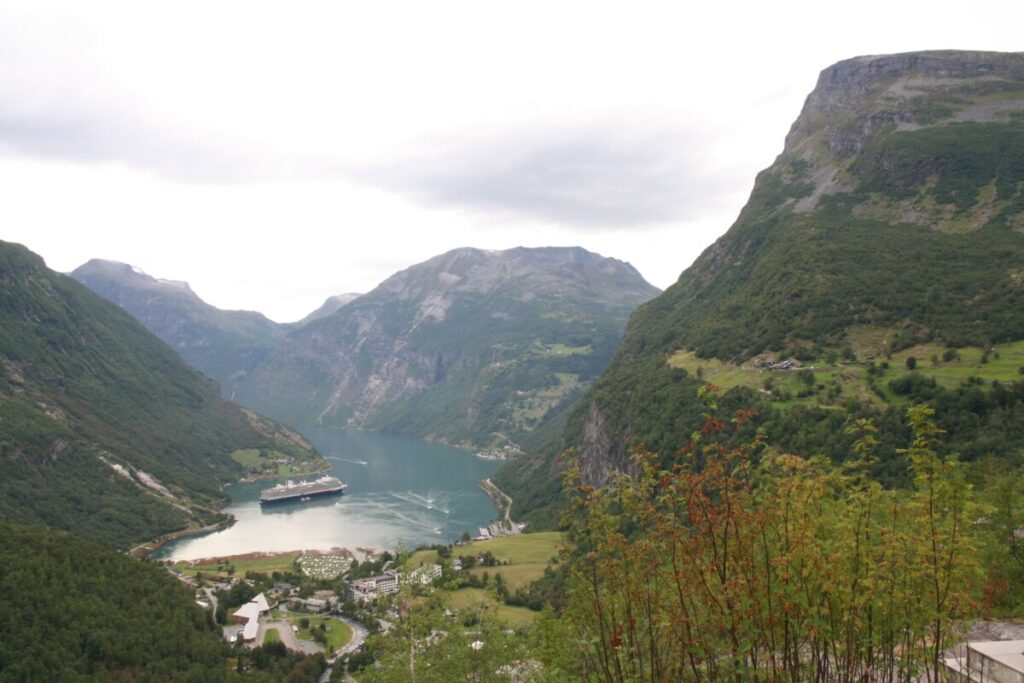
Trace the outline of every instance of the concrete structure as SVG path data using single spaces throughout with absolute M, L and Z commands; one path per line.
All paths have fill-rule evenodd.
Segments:
M 964 656 L 945 659 L 946 679 L 951 683 L 1024 683 L 1024 640 L 1005 641 L 973 642 L 967 644 Z

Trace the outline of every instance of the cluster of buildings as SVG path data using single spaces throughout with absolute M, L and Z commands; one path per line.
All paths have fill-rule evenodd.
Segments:
M 349 583 L 347 591 L 347 597 L 355 602 L 364 603 L 370 602 L 381 596 L 398 592 L 401 585 L 415 582 L 421 585 L 427 585 L 442 574 L 442 568 L 437 563 L 420 567 L 404 575 L 396 571 L 391 571 L 378 575 L 354 580 Z
M 479 541 L 488 540 L 492 538 L 510 536 L 520 535 L 526 527 L 526 523 L 513 523 L 510 525 L 506 525 L 501 522 L 494 522 L 486 527 L 478 527 L 478 535 L 472 540 Z

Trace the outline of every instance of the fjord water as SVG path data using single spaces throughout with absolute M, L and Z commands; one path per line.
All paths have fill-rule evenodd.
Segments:
M 225 511 L 234 515 L 238 521 L 229 529 L 168 544 L 156 556 L 166 559 L 193 559 L 264 551 L 368 547 L 391 548 L 400 540 L 410 547 L 455 539 L 464 531 L 472 532 L 496 518 L 496 508 L 477 483 L 491 475 L 501 464 L 476 457 L 470 452 L 420 440 L 388 434 L 331 428 L 313 427 L 299 430 L 314 443 L 331 465 L 331 473 L 349 486 L 345 494 L 260 508 L 259 492 L 277 482 L 272 480 L 232 485 L 226 489 L 232 500 Z

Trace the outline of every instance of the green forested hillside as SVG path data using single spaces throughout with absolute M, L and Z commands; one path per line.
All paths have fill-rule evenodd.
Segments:
M 216 384 L 184 364 L 176 354 L 129 315 L 71 279 L 48 269 L 39 257 L 19 245 L 0 243 L 0 430 L 0 515 L 8 519 L 43 524 L 123 547 L 185 526 L 207 524 L 221 517 L 213 509 L 224 500 L 220 485 L 239 477 L 243 468 L 229 456 L 235 449 L 252 447 L 279 451 L 302 462 L 320 458 L 299 436 L 221 399 Z
M 135 560 L 104 547 L 66 533 L 11 524 L 0 520 L 0 595 L 4 595 L 4 609 L 0 611 L 0 683 L 116 681 L 315 681 L 324 665 L 321 658 L 298 659 L 293 656 L 252 657 L 253 661 L 264 663 L 244 675 L 233 672 L 229 660 L 232 654 L 216 627 L 177 580 L 158 565 Z
M 1023 446 L 1020 374 L 990 362 L 1024 336 L 1024 54 L 936 52 L 857 58 L 826 69 L 786 140 L 785 151 L 757 179 L 752 195 L 735 224 L 685 271 L 675 285 L 634 312 L 612 364 L 576 408 L 561 439 L 504 470 L 496 481 L 539 521 L 552 522 L 548 506 L 556 490 L 537 495 L 530 482 L 551 480 L 561 469 L 553 458 L 571 446 L 579 456 L 588 480 L 598 482 L 627 464 L 629 448 L 641 442 L 666 458 L 686 443 L 701 415 L 695 399 L 697 387 L 709 381 L 730 390 L 721 398 L 733 408 L 751 407 L 778 448 L 843 457 L 851 443 L 841 428 L 851 416 L 872 416 L 882 425 L 882 439 L 899 444 L 907 432 L 900 410 L 910 401 L 926 400 L 938 409 L 937 422 L 949 432 L 948 446 L 973 459 L 1020 459 Z M 877 474 L 893 484 L 906 480 L 905 467 L 897 460 L 877 464 Z M 770 365 L 792 359 L 791 368 L 771 371 Z

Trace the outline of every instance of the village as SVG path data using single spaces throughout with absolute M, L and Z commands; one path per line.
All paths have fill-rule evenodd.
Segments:
M 261 553 L 183 562 L 165 562 L 166 568 L 192 593 L 198 605 L 208 612 L 228 643 L 237 648 L 254 648 L 278 643 L 290 651 L 310 655 L 323 654 L 331 664 L 341 662 L 343 666 L 366 655 L 365 640 L 374 633 L 387 634 L 394 624 L 406 617 L 408 600 L 416 600 L 442 589 L 454 617 L 462 610 L 473 613 L 486 608 L 515 627 L 531 623 L 536 613 L 526 607 L 499 603 L 485 604 L 489 573 L 499 586 L 516 588 L 541 575 L 555 555 L 561 534 L 521 535 L 522 525 L 495 522 L 471 537 L 468 532 L 454 542 L 399 553 L 361 548 L 354 551 L 338 549 L 323 552 Z M 499 576 L 503 570 L 508 576 L 507 583 Z

